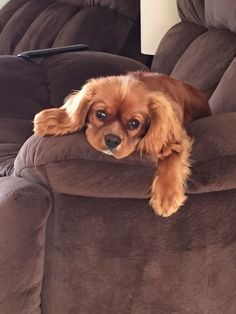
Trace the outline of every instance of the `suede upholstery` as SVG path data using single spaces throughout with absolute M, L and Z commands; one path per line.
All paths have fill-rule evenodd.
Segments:
M 58 137 L 49 137 L 43 138 L 32 136 L 24 145 L 19 153 L 15 163 L 15 174 L 38 182 L 49 187 L 53 191 L 57 193 L 107 198 L 131 198 L 146 199 L 149 195 L 150 182 L 154 174 L 154 167 L 149 159 L 145 155 L 141 157 L 137 154 L 133 154 L 128 158 L 118 160 L 113 157 L 102 154 L 91 148 L 87 142 L 84 133 L 80 132 L 79 134 L 75 134 Z M 230 136 L 235 131 L 236 119 L 236 113 L 227 113 L 218 116 L 200 119 L 192 122 L 188 130 L 194 138 L 192 175 L 190 179 L 187 191 L 193 193 L 213 192 L 234 189 L 236 188 L 236 151 L 235 138 Z M 212 139 L 212 133 L 214 129 L 216 136 Z M 120 173 L 122 173 L 122 182 L 125 186 L 121 185 Z M 223 126 L 218 131 L 218 125 Z M 100 165 L 105 163 L 105 168 Z M 139 180 L 141 176 L 143 180 Z M 90 187 L 88 191 L 87 186 Z
M 71 45 L 78 44 L 85 44 L 89 45 L 91 50 L 118 54 L 142 61 L 147 62 L 149 58 L 140 53 L 139 0 L 119 1 L 121 0 L 99 0 L 95 1 L 83 0 L 10 0 L 3 8 L 0 12 L 0 54 L 17 54 L 23 51 L 38 49 Z
M 188 199 L 185 205 L 174 215 L 169 218 L 157 217 L 148 204 L 149 190 L 154 170 L 152 163 L 147 157 L 134 154 L 124 159 L 118 160 L 93 150 L 87 142 L 83 132 L 64 136 L 39 138 L 32 135 L 32 119 L 35 113 L 42 109 L 62 105 L 64 97 L 73 89 L 78 89 L 89 78 L 138 70 L 150 70 L 144 65 L 131 59 L 100 52 L 84 52 L 59 55 L 30 62 L 11 56 L 0 56 L 0 82 L 2 97 L 0 104 L 0 196 L 0 258 L 0 313 L 85 314 L 199 314 L 203 313 L 234 314 L 236 307 L 235 283 L 236 277 L 236 99 L 235 91 L 236 67 L 235 1 L 178 0 L 179 11 L 182 21 L 171 29 L 163 39 L 156 53 L 151 70 L 168 74 L 179 79 L 183 79 L 208 93 L 213 116 L 194 121 L 188 127 L 188 133 L 194 138 L 192 175 L 187 185 Z M 60 1 L 72 5 L 75 1 Z M 125 7 L 128 1 L 121 1 Z
M 1 262 L 0 273 L 0 311 L 5 314 L 20 313 L 25 313 L 40 314 L 40 296 L 42 288 L 42 280 L 44 269 L 44 263 L 47 219 L 51 208 L 51 199 L 49 191 L 37 184 L 20 178 L 12 177 L 0 177 L 0 187 L 1 191 L 0 198 L 0 221 L 1 225 L 0 232 L 0 247 L 1 253 L 0 258 Z

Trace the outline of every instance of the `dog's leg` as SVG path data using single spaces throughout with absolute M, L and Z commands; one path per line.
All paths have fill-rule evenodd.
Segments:
M 151 197 L 150 204 L 158 215 L 165 217 L 169 216 L 177 211 L 187 198 L 185 195 L 185 189 L 186 181 L 190 173 L 190 164 L 189 157 L 192 143 L 190 139 L 186 137 L 186 140 L 182 147 L 183 147 L 182 151 L 178 152 L 173 152 L 168 156 L 161 160 L 160 158 L 159 162 L 153 182 L 151 192 Z

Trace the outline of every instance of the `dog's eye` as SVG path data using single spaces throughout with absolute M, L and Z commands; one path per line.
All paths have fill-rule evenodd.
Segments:
M 102 121 L 106 120 L 108 116 L 107 112 L 103 110 L 97 110 L 99 111 L 95 111 L 97 112 L 95 113 L 97 118 Z
M 137 129 L 139 127 L 140 123 L 137 119 L 132 119 L 128 122 L 127 127 L 130 131 L 131 130 Z

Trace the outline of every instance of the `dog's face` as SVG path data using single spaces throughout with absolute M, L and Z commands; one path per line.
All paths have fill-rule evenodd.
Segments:
M 125 157 L 132 153 L 145 135 L 149 127 L 150 115 L 149 108 L 150 98 L 147 92 L 139 82 L 127 80 L 125 81 L 119 78 L 115 77 L 108 80 L 101 80 L 94 88 L 94 95 L 91 100 L 90 107 L 86 117 L 86 134 L 88 142 L 97 150 L 109 155 L 112 155 L 118 159 Z

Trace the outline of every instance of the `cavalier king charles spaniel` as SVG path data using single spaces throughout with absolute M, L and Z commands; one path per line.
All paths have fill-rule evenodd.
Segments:
M 54 135 L 62 135 L 75 132 L 85 126 L 87 139 L 91 146 L 97 150 L 106 154 L 111 155 L 118 159 L 126 157 L 135 151 L 148 154 L 156 165 L 156 172 L 152 183 L 150 204 L 157 214 L 166 217 L 176 212 L 186 199 L 185 192 L 186 181 L 190 173 L 190 157 L 192 142 L 185 129 L 186 125 L 194 120 L 211 114 L 206 95 L 188 84 L 163 75 L 146 72 L 131 72 L 126 75 L 114 76 L 91 79 L 80 90 L 73 93 L 67 97 L 63 106 L 59 108 L 47 109 L 40 112 L 34 117 L 34 133 L 39 136 Z

